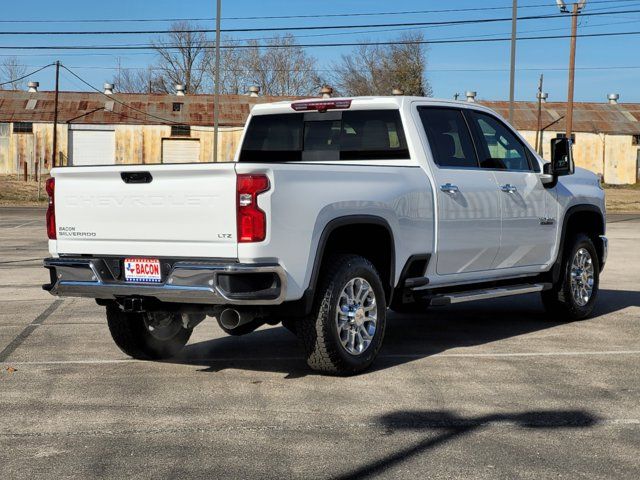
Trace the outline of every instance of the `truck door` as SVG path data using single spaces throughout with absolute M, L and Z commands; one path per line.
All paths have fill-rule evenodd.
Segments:
M 493 115 L 475 110 L 466 110 L 465 115 L 471 128 L 480 160 L 481 167 L 494 173 L 498 184 L 502 217 L 502 231 L 499 251 L 493 266 L 496 269 L 541 265 L 549 263 L 552 257 L 555 242 L 557 223 L 552 207 L 555 203 L 553 196 L 554 191 L 546 189 L 541 182 L 539 173 L 540 167 L 527 147 L 507 125 Z
M 499 190 L 492 171 L 480 168 L 470 132 L 461 110 L 457 108 L 422 106 L 417 109 L 430 146 L 436 185 L 436 194 L 438 213 L 436 242 L 437 260 L 436 271 L 440 275 L 482 271 L 490 269 L 498 252 L 500 241 L 500 229 Z

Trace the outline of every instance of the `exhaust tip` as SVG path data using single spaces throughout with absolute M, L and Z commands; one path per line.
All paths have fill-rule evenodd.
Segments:
M 237 328 L 240 324 L 241 320 L 240 314 L 237 310 L 233 309 L 224 309 L 220 315 L 219 321 L 222 326 L 230 330 Z

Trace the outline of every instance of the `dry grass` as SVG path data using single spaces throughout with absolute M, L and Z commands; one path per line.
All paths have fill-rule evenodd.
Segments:
M 41 192 L 41 200 L 38 201 L 38 182 L 25 182 L 14 175 L 0 175 L 0 206 L 44 206 L 48 203 L 43 181 Z M 606 185 L 607 208 L 609 212 L 616 213 L 635 213 L 640 212 L 640 182 L 639 184 L 622 186 L 614 185 Z
M 634 185 L 616 186 L 606 186 L 607 211 L 613 213 L 635 213 L 640 212 L 640 183 Z
M 47 195 L 44 189 L 44 178 L 41 185 L 40 198 L 38 202 L 38 182 L 32 181 L 25 182 L 14 175 L 0 175 L 0 206 L 47 206 Z

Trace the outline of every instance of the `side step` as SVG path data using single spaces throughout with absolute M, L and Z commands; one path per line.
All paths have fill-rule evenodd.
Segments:
M 452 304 L 488 299 L 538 292 L 552 288 L 552 283 L 539 283 L 537 284 L 528 284 L 508 286 L 468 291 L 437 295 L 431 298 L 430 306 L 444 306 Z

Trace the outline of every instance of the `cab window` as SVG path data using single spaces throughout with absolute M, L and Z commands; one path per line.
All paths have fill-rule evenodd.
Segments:
M 493 116 L 480 112 L 471 110 L 465 113 L 469 119 L 480 161 L 481 168 L 516 171 L 531 171 L 527 149 L 514 133 L 503 123 Z

